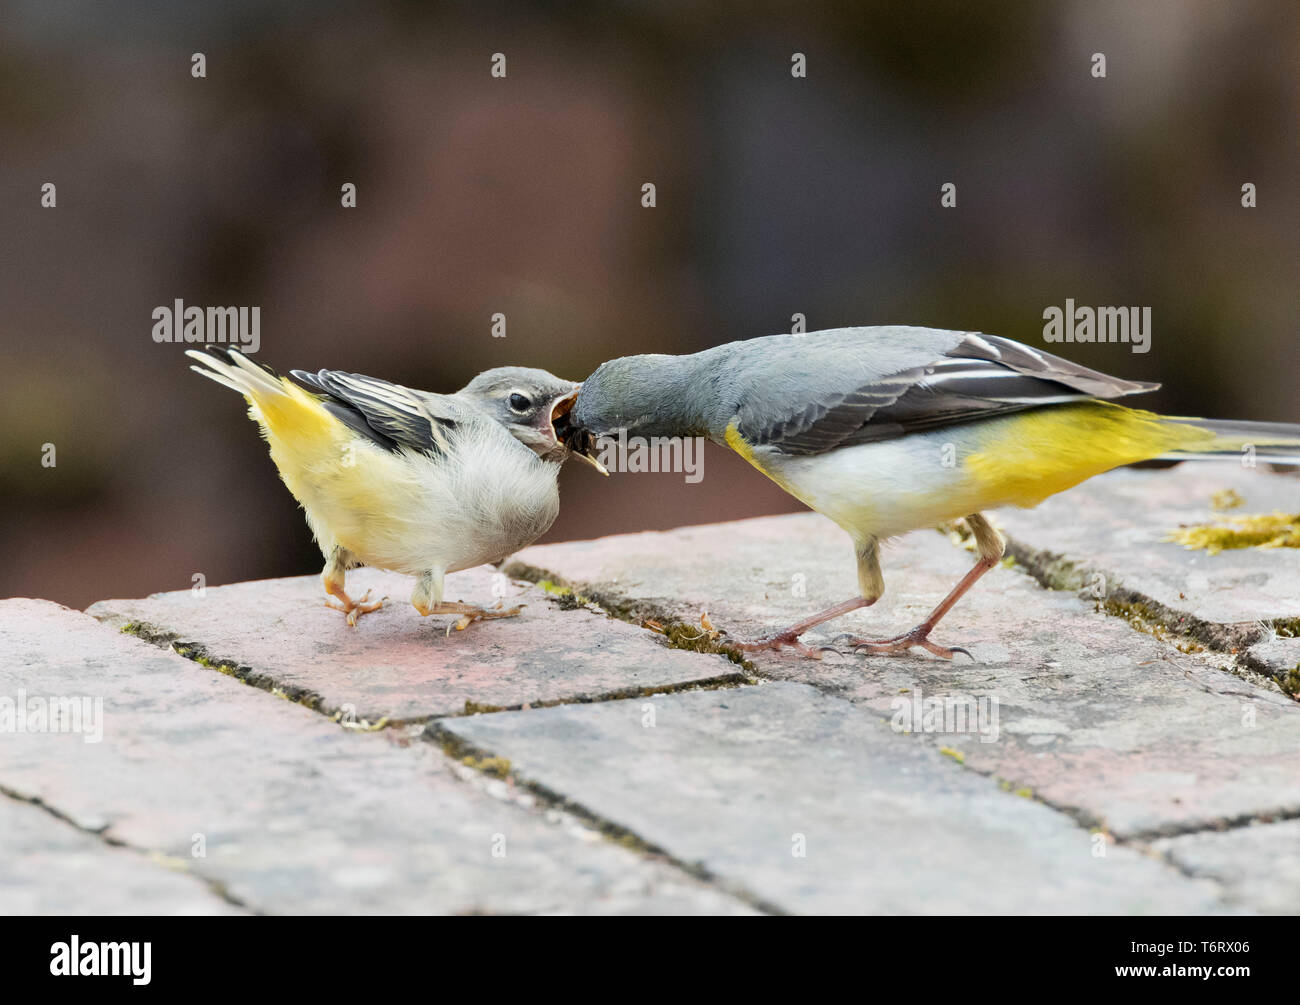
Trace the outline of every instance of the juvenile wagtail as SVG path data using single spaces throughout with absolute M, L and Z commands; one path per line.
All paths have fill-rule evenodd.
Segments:
M 626 429 L 629 436 L 704 436 L 733 450 L 795 497 L 847 530 L 856 548 L 859 595 L 741 648 L 753 650 L 793 646 L 814 657 L 819 653 L 797 641 L 807 630 L 876 601 L 884 591 L 878 548 L 882 539 L 963 517 L 973 534 L 979 561 L 927 618 L 912 630 L 888 639 L 847 638 L 857 652 L 893 654 L 918 646 L 946 659 L 966 650 L 938 645 L 928 638 L 933 628 L 979 577 L 1000 560 L 1005 542 L 979 510 L 1006 505 L 1029 506 L 1116 466 L 1159 457 L 1239 456 L 1244 444 L 1254 444 L 1258 459 L 1295 463 L 1300 452 L 1300 426 L 1166 417 L 1105 401 L 1157 389 L 1158 384 L 1118 379 L 998 336 L 915 327 L 882 325 L 741 340 L 690 355 L 638 355 L 605 362 L 583 384 L 576 403 L 561 424 L 561 437 L 576 451 L 591 452 L 595 439 Z
M 361 375 L 328 370 L 291 372 L 310 392 L 234 350 L 187 351 L 200 365 L 190 368 L 242 394 L 249 403 L 249 416 L 258 422 L 283 481 L 306 512 L 307 521 L 326 560 L 322 577 L 329 605 L 345 612 L 349 625 L 384 602 L 351 599 L 345 590 L 345 572 L 361 563 L 419 577 L 410 602 L 421 615 L 457 614 L 459 629 L 476 619 L 512 616 L 521 609 L 489 609 L 443 600 L 445 574 L 500 560 L 535 540 L 551 526 L 559 511 L 557 473 L 570 451 L 556 439 L 552 421 L 572 405 L 578 385 L 538 369 L 507 367 L 486 370 L 453 395 L 433 394 Z

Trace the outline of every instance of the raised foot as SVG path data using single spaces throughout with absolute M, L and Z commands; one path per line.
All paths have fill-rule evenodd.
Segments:
M 904 653 L 915 647 L 920 647 L 944 659 L 953 659 L 956 654 L 960 653 L 974 660 L 972 654 L 963 647 L 945 647 L 931 641 L 928 637 L 931 627 L 924 625 L 920 625 L 907 632 L 889 639 L 879 640 L 870 640 L 847 634 L 836 636 L 831 645 L 823 648 L 829 651 L 841 652 L 841 646 L 846 645 L 856 653 L 865 653 L 871 655 L 895 655 Z
M 327 597 L 324 603 L 329 608 L 340 611 L 346 615 L 346 620 L 349 625 L 355 627 L 360 616 L 380 609 L 388 598 L 384 597 L 376 601 L 368 602 L 373 590 L 367 590 L 366 594 L 358 601 L 354 601 L 344 592 L 338 601 Z
M 499 604 L 491 609 L 463 603 L 445 601 L 428 608 L 422 606 L 417 600 L 414 605 L 421 616 L 452 614 L 461 615 L 457 620 L 448 625 L 446 634 L 450 634 L 453 628 L 458 631 L 463 630 L 475 621 L 518 616 L 523 609 L 523 605 L 507 608 Z
M 452 625 L 457 631 L 462 631 L 475 621 L 514 617 L 520 614 L 523 609 L 522 605 L 511 608 L 505 608 L 499 605 L 493 608 L 471 608 L 461 612 L 462 616 Z

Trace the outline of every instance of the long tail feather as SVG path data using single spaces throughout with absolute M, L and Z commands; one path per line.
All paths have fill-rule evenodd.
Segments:
M 1300 465 L 1300 428 L 1298 424 L 1190 418 L 1167 418 L 1165 422 L 1193 427 L 1212 435 L 1212 439 L 1162 455 L 1163 459 L 1210 459 L 1219 460 L 1240 458 L 1249 451 L 1256 461 L 1275 464 Z

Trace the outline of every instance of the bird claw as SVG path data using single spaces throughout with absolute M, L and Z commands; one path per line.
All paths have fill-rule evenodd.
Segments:
M 482 620 L 506 618 L 517 616 L 522 610 L 524 605 L 520 605 L 510 608 L 506 608 L 499 602 L 492 608 L 481 608 L 463 609 L 459 611 L 460 617 L 453 622 L 449 623 L 446 633 L 449 637 L 451 630 L 462 631 L 475 621 Z M 439 613 L 435 607 L 433 613 Z
M 896 655 L 904 653 L 915 647 L 923 648 L 941 658 L 951 660 L 959 652 L 974 661 L 975 657 L 966 649 L 960 646 L 946 647 L 933 642 L 928 637 L 929 629 L 921 625 L 909 631 L 889 639 L 875 640 L 861 638 L 847 633 L 838 636 L 832 641 L 831 650 L 842 653 L 838 646 L 845 642 L 855 654 L 878 655 Z
M 818 660 L 822 658 L 824 647 L 818 648 L 811 647 L 799 641 L 797 636 L 787 632 L 779 632 L 754 641 L 734 641 L 729 644 L 744 652 L 777 651 L 787 647 L 797 650 L 805 657 Z
M 373 591 L 368 589 L 359 601 L 354 601 L 345 594 L 343 596 L 345 602 L 336 600 L 331 597 L 327 597 L 324 602 L 324 606 L 345 614 L 345 620 L 349 626 L 355 627 L 360 616 L 379 610 L 388 599 L 387 596 L 372 602 L 367 602 Z

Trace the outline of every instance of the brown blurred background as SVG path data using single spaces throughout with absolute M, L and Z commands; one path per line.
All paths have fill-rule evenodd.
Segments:
M 1123 376 L 1166 381 L 1149 405 L 1173 413 L 1299 421 L 1296 298 L 1300 258 L 1300 3 L 1214 0 L 882 3 L 784 13 L 760 3 L 623 2 L 608 4 L 254 2 L 53 4 L 9 0 L 0 40 L 0 594 L 42 596 L 80 607 L 102 598 L 187 588 L 198 571 L 211 583 L 318 571 L 322 561 L 236 397 L 188 372 L 182 346 L 153 343 L 151 311 L 162 304 L 261 306 L 261 359 L 280 369 L 333 367 L 448 391 L 489 365 L 537 365 L 578 380 L 606 358 L 640 351 L 678 352 L 789 329 L 796 311 L 814 328 L 903 322 L 988 331 L 1042 346 L 1043 308 L 1064 303 L 1151 306 L 1155 335 L 1147 356 L 1120 345 L 1054 347 L 1064 355 Z M 676 474 L 600 477 L 574 464 L 563 473 L 563 513 L 547 539 L 587 537 L 796 509 L 799 505 L 738 460 L 713 448 L 699 485 Z M 940 208 L 940 185 L 957 183 L 958 207 Z M 57 184 L 57 209 L 40 207 L 42 183 Z M 357 209 L 340 207 L 343 183 L 358 186 Z M 1258 209 L 1241 207 L 1244 182 L 1258 186 Z M 207 79 L 191 77 L 191 53 L 207 56 Z M 808 78 L 791 77 L 792 53 L 807 55 Z M 492 53 L 507 55 L 507 78 L 489 75 Z M 641 207 L 642 183 L 657 185 L 657 208 Z M 508 337 L 491 338 L 493 313 L 507 315 Z M 1106 53 L 1106 79 L 1091 76 L 1092 53 Z M 56 444 L 57 467 L 41 466 L 42 444 Z

